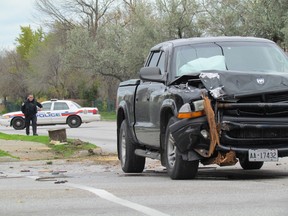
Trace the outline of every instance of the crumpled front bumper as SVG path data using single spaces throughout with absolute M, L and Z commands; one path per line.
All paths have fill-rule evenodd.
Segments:
M 202 130 L 206 130 L 209 134 L 207 119 L 205 115 L 204 117 L 201 117 L 193 119 L 183 119 L 176 122 L 170 126 L 170 131 L 175 141 L 175 144 L 179 152 L 183 153 L 187 152 L 191 150 L 198 149 L 209 148 L 210 140 L 206 138 L 206 140 L 201 133 Z
M 215 149 L 219 151 L 234 151 L 240 153 L 248 152 L 249 149 L 277 149 L 280 157 L 288 156 L 288 133 L 285 133 L 284 137 L 267 137 L 271 134 L 273 134 L 273 130 L 280 131 L 284 129 L 288 131 L 288 124 L 283 122 L 278 122 L 278 124 L 272 124 L 272 122 L 262 122 L 258 119 L 252 118 L 238 118 L 233 117 L 231 118 L 226 118 L 226 120 L 221 122 L 220 143 Z M 205 130 L 209 135 L 209 128 L 206 117 L 200 117 L 195 119 L 183 119 L 176 122 L 170 126 L 170 131 L 175 141 L 178 151 L 183 154 L 194 152 L 200 157 L 204 158 L 204 154 L 201 154 L 200 150 L 208 150 L 210 145 L 210 139 L 202 135 L 201 131 Z M 249 138 L 247 133 L 250 133 Z

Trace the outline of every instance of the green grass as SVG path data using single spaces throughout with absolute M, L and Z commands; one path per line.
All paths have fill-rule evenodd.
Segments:
M 6 152 L 2 150 L 0 150 L 0 157 L 5 157 L 18 158 L 14 156 L 13 156 Z
M 116 112 L 100 112 L 101 118 L 101 120 L 108 121 L 116 121 Z
M 80 141 L 78 140 L 68 139 L 68 140 L 67 144 L 63 145 L 57 145 L 49 144 L 50 140 L 48 136 L 36 136 L 16 135 L 1 133 L 0 131 L 0 139 L 7 140 L 13 140 L 28 141 L 33 142 L 42 143 L 46 145 L 51 148 L 52 151 L 54 151 L 56 160 L 57 159 L 63 158 L 67 158 L 73 155 L 77 152 L 83 150 L 95 149 L 98 146 L 89 143 Z M 12 156 L 7 153 L 1 150 L 0 151 L 0 157 L 3 156 Z
M 33 136 L 19 135 L 9 134 L 1 133 L 0 131 L 0 139 L 9 140 L 15 140 L 28 141 L 37 142 L 45 144 L 49 144 L 49 137 L 47 136 Z
M 83 150 L 95 149 L 96 147 L 95 145 L 85 142 L 81 142 L 81 144 L 75 144 L 74 140 L 68 140 L 68 143 L 64 145 L 55 145 L 49 144 L 48 146 L 56 153 L 56 157 L 61 158 L 68 158 L 75 154 L 75 153 L 80 151 Z

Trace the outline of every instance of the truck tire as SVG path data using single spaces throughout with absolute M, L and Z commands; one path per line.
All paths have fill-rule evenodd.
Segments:
M 179 153 L 175 144 L 175 141 L 170 132 L 169 127 L 171 125 L 176 121 L 176 117 L 171 117 L 169 121 L 166 129 L 165 138 L 165 145 L 164 154 L 166 161 L 166 166 L 168 174 L 170 178 L 175 180 L 178 179 L 192 179 L 196 177 L 198 170 L 199 164 L 199 160 L 195 161 L 184 161 Z
M 259 169 L 263 166 L 264 162 L 253 162 L 249 161 L 247 154 L 245 155 L 241 155 L 239 158 L 239 162 L 241 167 L 245 170 L 252 170 Z
M 12 120 L 12 127 L 16 130 L 23 130 L 25 127 L 25 120 L 23 118 L 19 117 L 15 118 Z
M 133 143 L 132 138 L 129 132 L 128 127 L 126 120 L 123 120 L 120 127 L 119 136 L 118 141 L 119 139 L 119 156 L 122 170 L 126 173 L 140 173 L 144 170 L 145 162 L 145 157 L 141 157 L 134 154 L 136 148 L 134 144 Z

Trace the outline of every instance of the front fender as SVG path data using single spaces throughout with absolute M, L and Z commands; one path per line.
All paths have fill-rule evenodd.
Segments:
M 126 101 L 125 102 L 124 100 L 120 102 L 118 106 L 117 113 L 117 129 L 119 129 L 124 118 L 125 119 L 126 119 L 128 126 L 129 127 L 130 127 L 130 123 L 131 121 L 134 122 L 134 115 L 132 115 L 132 119 L 131 120 L 131 115 L 128 114 L 130 114 L 129 111 L 129 106 Z M 131 104 L 130 105 L 131 107 Z
M 137 143 L 137 139 L 134 132 L 134 112 L 131 112 L 130 108 L 129 110 L 129 106 L 126 101 L 121 101 L 118 106 L 117 113 L 117 144 L 119 144 L 119 132 L 121 124 L 124 119 L 126 119 L 126 120 L 128 127 L 129 132 L 132 138 L 134 143 Z

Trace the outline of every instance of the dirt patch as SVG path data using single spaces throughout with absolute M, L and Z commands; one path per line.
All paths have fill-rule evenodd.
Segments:
M 52 150 L 46 145 L 41 143 L 24 141 L 14 140 L 0 140 L 0 149 L 8 153 L 13 156 L 19 159 L 15 159 L 8 157 L 0 157 L 0 162 L 9 161 L 19 160 L 23 161 L 44 160 L 53 160 L 60 157 Z M 87 160 L 92 161 L 98 164 L 109 164 L 114 165 L 119 163 L 117 156 L 114 154 L 107 154 L 102 152 L 101 148 L 97 148 L 92 150 L 82 150 L 76 153 L 69 158 L 65 158 L 69 161 L 83 161 Z
M 120 161 L 119 161 L 117 156 L 112 154 L 111 155 L 103 154 L 99 154 L 91 156 L 77 157 L 72 157 L 66 160 L 68 162 L 82 162 L 89 161 L 94 163 L 92 164 L 103 165 L 110 165 L 115 166 L 120 164 Z
M 7 152 L 11 155 L 17 157 L 21 160 L 39 160 L 54 159 L 55 156 L 51 149 L 44 144 L 40 143 L 14 140 L 0 140 L 0 149 Z

